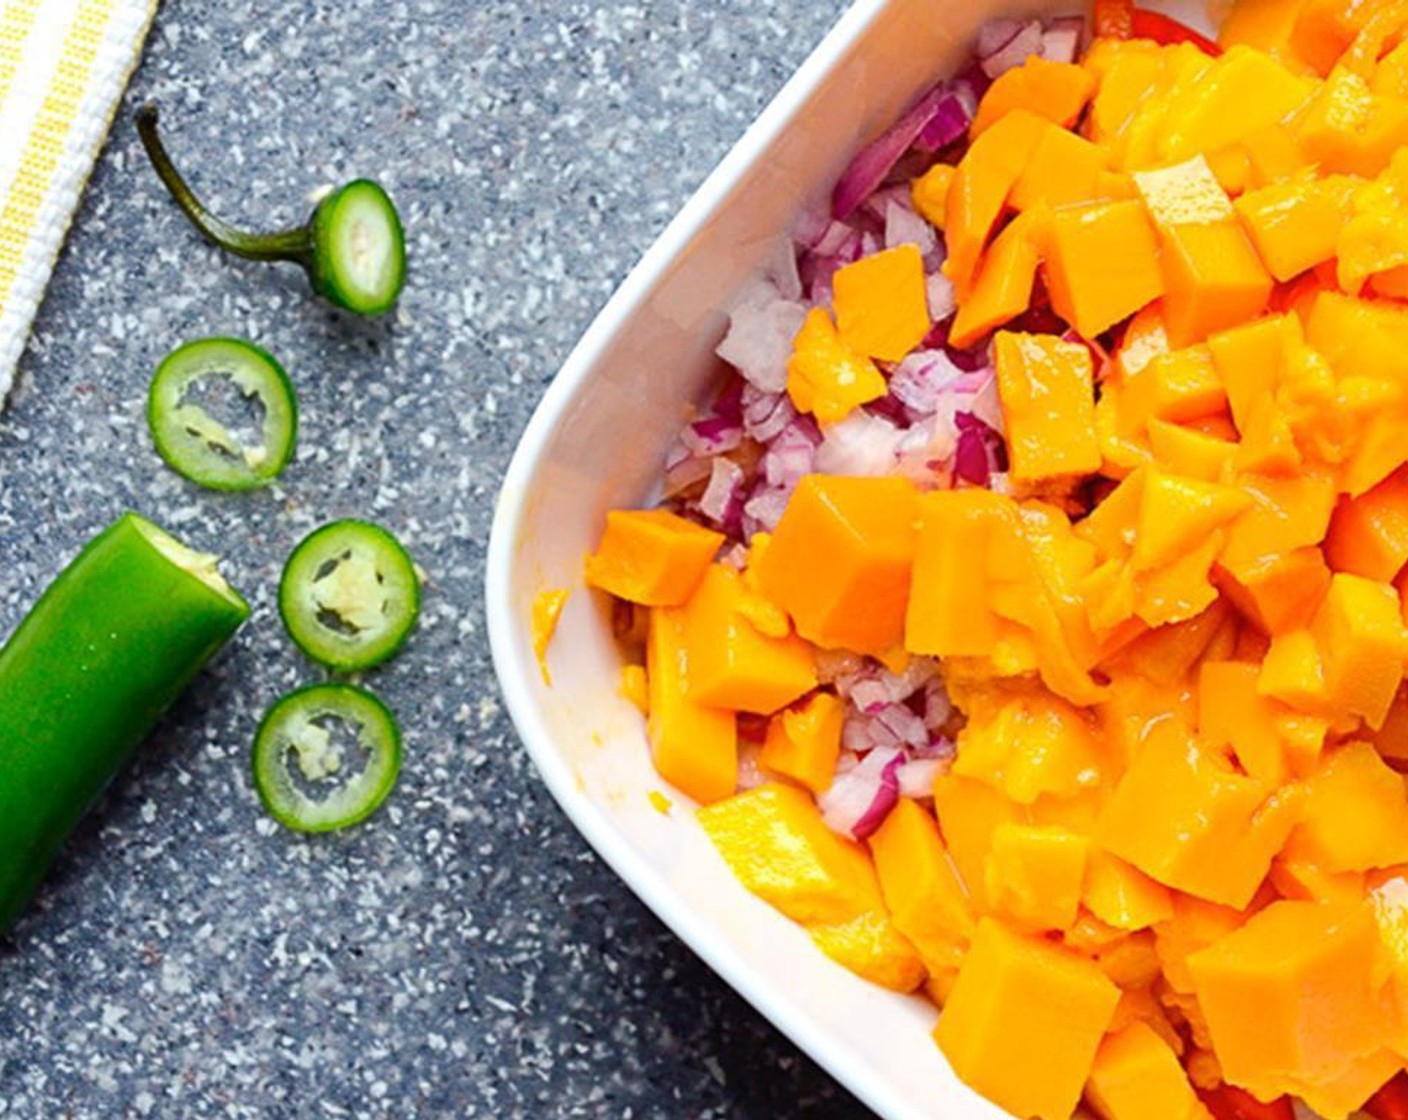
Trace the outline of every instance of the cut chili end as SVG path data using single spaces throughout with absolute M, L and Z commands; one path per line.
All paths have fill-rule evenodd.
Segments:
M 299 689 L 283 697 L 266 713 L 255 738 L 252 773 L 260 798 L 269 814 L 291 830 L 320 833 L 344 828 L 366 819 L 380 806 L 396 783 L 401 761 L 401 738 L 395 717 L 382 701 L 364 688 L 340 683 L 323 683 Z
M 243 490 L 265 485 L 282 472 L 293 454 L 297 430 L 297 407 L 293 387 L 285 371 L 270 354 L 249 342 L 231 338 L 207 338 L 186 343 L 171 353 L 157 368 L 149 391 L 148 420 L 157 451 L 170 467 L 192 482 L 214 489 Z M 248 409 L 254 414 L 250 422 L 237 425 L 220 421 L 214 413 L 213 398 L 223 392 L 235 410 Z
M 383 528 L 367 522 L 349 519 L 331 523 L 311 533 L 292 553 L 282 575 L 279 594 L 280 614 L 293 641 L 312 659 L 332 669 L 347 672 L 370 668 L 392 656 L 408 638 L 419 612 L 419 583 L 413 562 L 401 543 Z
M 372 180 L 356 180 L 338 189 L 319 204 L 313 216 L 312 278 L 316 291 L 336 304 L 363 315 L 378 315 L 392 309 L 405 283 L 406 257 L 403 228 L 397 210 L 384 189 Z

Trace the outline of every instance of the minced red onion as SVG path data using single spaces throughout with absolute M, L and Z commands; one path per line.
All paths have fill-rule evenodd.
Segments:
M 1077 57 L 1084 27 L 1084 18 L 1079 16 L 1055 17 L 1046 24 L 1042 34 L 1041 56 L 1048 61 L 1063 63 L 1073 63 Z
M 911 353 L 896 366 L 889 380 L 889 392 L 912 412 L 921 416 L 932 415 L 937 409 L 941 395 L 952 388 L 963 374 L 943 350 L 919 350 Z
M 948 83 L 945 92 L 928 123 L 921 131 L 914 144 L 917 149 L 924 152 L 933 152 L 941 150 L 964 136 L 976 112 L 978 97 L 971 83 L 960 78 Z
M 1041 54 L 1044 45 L 1042 24 L 1037 19 L 1020 24 L 1002 45 L 989 52 L 982 49 L 982 32 L 979 33 L 979 63 L 984 73 L 994 80 L 1004 73 L 1023 64 L 1031 56 Z M 1011 21 L 1001 21 L 1003 34 L 1007 32 Z
M 855 672 L 838 678 L 836 684 L 838 693 L 863 711 L 870 704 L 900 703 L 910 698 L 937 673 L 937 665 L 931 658 L 916 657 L 910 659 L 903 672 L 896 674 L 876 662 L 863 661 Z
M 885 248 L 894 248 L 903 244 L 912 244 L 918 247 L 922 256 L 926 261 L 937 253 L 939 245 L 935 228 L 910 208 L 892 201 L 887 204 L 885 215 Z
M 743 511 L 742 526 L 744 539 L 749 539 L 758 531 L 773 532 L 784 513 L 791 496 L 791 490 L 762 486 L 754 490 L 745 503 Z
M 954 468 L 956 477 L 977 486 L 988 486 L 993 472 L 1007 470 L 1006 448 L 1001 435 L 981 418 L 971 412 L 961 411 L 955 414 L 958 437 Z
M 829 788 L 817 798 L 826 824 L 834 831 L 857 840 L 864 840 L 877 830 L 899 799 L 898 771 L 905 761 L 903 752 L 892 748 L 878 748 L 868 753 L 854 768 L 837 776 Z
M 930 316 L 934 322 L 944 322 L 953 316 L 957 309 L 956 290 L 951 280 L 935 267 L 926 278 L 926 291 Z
M 683 455 L 665 469 L 664 496 L 668 498 L 676 495 L 703 480 L 709 478 L 712 472 L 712 460 L 706 456 L 690 456 L 682 447 Z
M 744 383 L 741 399 L 742 422 L 745 435 L 760 443 L 768 443 L 796 419 L 797 414 L 788 396 L 783 392 L 770 392 L 759 389 L 750 383 Z
M 935 781 L 942 774 L 947 773 L 948 765 L 940 759 L 915 759 L 903 763 L 896 772 L 899 795 L 914 800 L 932 798 Z
M 893 167 L 915 141 L 934 115 L 947 93 L 944 84 L 930 90 L 913 103 L 893 126 L 859 151 L 838 181 L 832 196 L 832 215 L 839 220 L 846 220 L 883 183 Z
M 1005 434 L 1005 421 L 1000 402 L 995 371 L 989 370 L 979 386 L 973 392 L 973 398 L 969 411 L 999 435 Z
M 715 415 L 703 418 L 686 425 L 680 433 L 680 441 L 692 454 L 700 456 L 714 456 L 736 449 L 742 441 L 743 433 L 741 422 Z
M 747 381 L 763 390 L 776 392 L 785 388 L 787 377 L 786 367 L 792 352 L 794 340 L 806 316 L 806 307 L 798 302 L 782 298 L 778 288 L 769 281 L 759 281 L 746 289 L 731 313 L 728 332 L 716 350 L 717 355 L 735 367 Z
M 709 484 L 697 503 L 701 513 L 721 526 L 726 526 L 742 515 L 742 490 L 744 479 L 742 468 L 721 455 L 713 460 Z
M 860 243 L 860 231 L 844 222 L 833 220 L 814 245 L 810 246 L 810 252 L 819 257 L 848 257 L 857 251 Z
M 802 477 L 813 471 L 820 434 L 808 417 L 797 417 L 768 444 L 761 463 L 762 476 L 770 487 L 791 490 Z
M 857 408 L 842 420 L 828 427 L 824 439 L 816 451 L 814 466 L 819 473 L 852 477 L 878 477 L 892 473 L 896 460 L 896 449 L 904 434 L 895 424 Z

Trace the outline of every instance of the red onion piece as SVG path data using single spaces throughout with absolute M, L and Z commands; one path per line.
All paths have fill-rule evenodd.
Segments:
M 1073 63 L 1077 57 L 1084 28 L 1084 18 L 1079 16 L 1064 16 L 1054 18 L 1047 22 L 1042 34 L 1042 57 L 1049 61 L 1064 63 Z
M 721 526 L 726 526 L 742 515 L 742 501 L 743 471 L 738 465 L 723 457 L 718 457 L 713 460 L 709 484 L 699 501 L 698 508 L 703 515 Z
M 938 151 L 962 138 L 966 133 L 976 112 L 978 98 L 971 83 L 960 78 L 947 84 L 945 93 L 935 108 L 933 115 L 921 131 L 914 144 L 919 151 L 930 152 Z
M 742 422 L 715 415 L 695 421 L 685 426 L 680 435 L 681 442 L 692 454 L 700 456 L 714 456 L 738 448 L 743 436 Z
M 839 422 L 830 426 L 815 456 L 814 468 L 824 474 L 854 477 L 877 477 L 892 473 L 896 459 L 896 448 L 902 436 L 901 430 L 891 422 L 858 409 Z
M 1027 25 L 1027 21 L 1010 18 L 996 18 L 987 21 L 979 28 L 976 39 L 975 52 L 976 58 L 980 60 L 990 57 L 1003 49 L 1021 33 Z
M 806 316 L 806 308 L 800 303 L 782 298 L 774 284 L 763 281 L 751 285 L 744 293 L 731 313 L 728 332 L 716 350 L 717 355 L 732 365 L 751 383 L 764 390 L 779 391 L 786 385 L 786 366 L 792 352 L 793 342 Z
M 933 790 L 936 778 L 947 771 L 947 765 L 939 759 L 916 759 L 907 762 L 900 766 L 896 774 L 899 795 L 912 800 L 920 800 L 933 797 Z
M 772 440 L 796 418 L 797 414 L 787 395 L 782 392 L 766 392 L 749 383 L 745 383 L 741 394 L 742 422 L 745 433 L 752 439 L 760 443 L 766 443 Z
M 933 116 L 946 93 L 945 87 L 941 85 L 930 90 L 917 100 L 892 127 L 859 151 L 840 178 L 832 195 L 832 215 L 838 220 L 848 219 L 867 197 L 883 184 L 887 176 L 903 154 L 910 148 Z
M 925 416 L 935 414 L 940 398 L 946 391 L 952 390 L 963 373 L 951 360 L 943 350 L 924 350 L 911 353 L 894 370 L 889 381 L 889 393 L 916 415 Z
M 826 822 L 834 831 L 858 840 L 864 840 L 877 830 L 899 799 L 898 771 L 905 761 L 903 752 L 892 748 L 877 748 L 865 756 L 856 767 L 836 777 L 829 789 L 819 796 L 818 803 Z
M 995 79 L 1005 72 L 1021 65 L 1030 57 L 1041 53 L 1043 46 L 1043 30 L 1040 21 L 1033 20 L 1021 25 L 1002 46 L 990 52 L 981 51 L 982 35 L 980 31 L 980 66 L 988 77 Z M 1001 21 L 1005 24 L 1010 21 Z
M 923 218 L 906 206 L 890 201 L 886 207 L 884 240 L 886 248 L 893 248 L 905 244 L 912 244 L 919 248 L 921 256 L 927 260 L 938 252 L 939 244 L 936 230 Z

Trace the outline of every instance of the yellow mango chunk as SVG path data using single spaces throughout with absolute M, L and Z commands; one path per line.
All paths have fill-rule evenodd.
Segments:
M 586 582 L 630 602 L 648 606 L 679 606 L 688 600 L 723 543 L 724 536 L 663 509 L 644 510 L 614 510 L 607 512 L 606 527 L 597 550 L 586 559 Z
M 688 658 L 683 608 L 651 608 L 647 642 L 647 668 L 646 673 L 648 708 L 647 733 L 655 767 L 660 776 L 697 801 L 707 804 L 730 796 L 736 790 L 738 769 L 736 722 L 734 712 L 702 706 L 688 695 Z
M 949 852 L 976 910 L 985 913 L 989 908 L 986 893 L 986 864 L 996 829 L 1004 823 L 1027 822 L 1029 815 L 1006 795 L 982 781 L 950 773 L 937 778 L 934 790 L 936 814 Z
M 824 308 L 813 308 L 808 314 L 793 344 L 793 351 L 788 363 L 787 394 L 798 411 L 810 413 L 823 423 L 837 423 L 859 406 L 886 395 L 887 387 L 884 377 L 868 358 L 847 346 L 838 333 L 829 313 Z
M 1206 1120 L 1209 1114 L 1196 1095 L 1176 1054 L 1164 1040 L 1146 1023 L 1139 1022 L 1104 1038 L 1095 1057 L 1086 1091 L 1088 1101 L 1102 1120 Z
M 839 964 L 870 982 L 890 990 L 905 993 L 913 992 L 923 983 L 927 975 L 925 967 L 914 947 L 896 928 L 887 915 L 878 911 L 869 911 L 842 924 L 810 926 L 808 931 L 814 943 L 828 956 Z
M 1165 52 L 1153 43 L 1137 40 L 1120 41 L 1109 39 L 1097 39 L 1086 53 L 1083 64 L 1097 82 L 1086 124 L 1091 139 L 1102 146 L 1112 146 L 1123 135 L 1140 104 L 1150 97 L 1163 67 Z
M 1328 873 L 1371 870 L 1408 862 L 1408 796 L 1402 776 L 1387 766 L 1370 744 L 1361 742 L 1334 749 L 1325 756 L 1318 771 L 1305 783 L 1295 825 L 1284 851 L 1286 860 L 1306 862 Z
M 1117 929 L 1134 931 L 1146 928 L 1172 917 L 1172 903 L 1169 890 L 1129 864 L 1099 847 L 1094 847 L 1090 852 L 1081 899 L 1082 903 L 1096 918 Z
M 1235 771 L 1223 757 L 1198 745 L 1185 728 L 1168 721 L 1153 729 L 1103 809 L 1095 837 L 1102 846 L 1161 883 L 1212 902 L 1245 907 L 1265 877 L 1290 828 L 1289 816 L 1268 800 L 1269 790 L 1265 784 Z
M 1095 471 L 1100 464 L 1100 454 L 1094 431 L 1093 366 L 1088 348 L 1077 343 L 1066 342 L 1054 336 L 1000 332 L 995 341 L 998 392 L 1005 422 L 1013 477 L 1027 482 Z
M 1231 10 L 1218 28 L 1217 41 L 1225 48 L 1242 45 L 1261 51 L 1285 63 L 1290 50 L 1288 46 L 1303 0 L 1244 0 Z
M 1066 929 L 1076 921 L 1090 845 L 1087 838 L 1064 828 L 1002 824 L 995 830 L 985 869 L 986 893 L 991 906 L 1018 926 L 1036 931 Z
M 1093 338 L 1161 296 L 1165 291 L 1158 241 L 1143 204 L 1134 200 L 1067 206 L 1054 211 L 1046 225 L 1043 257 L 1053 309 L 1085 338 Z
M 1013 1115 L 1048 1120 L 1068 1120 L 1077 1105 L 1103 1035 L 1119 1003 L 1120 991 L 1093 962 L 1052 944 L 1013 933 L 994 920 L 982 920 L 935 1033 L 935 1039 L 959 1077 L 984 1096 Z
M 1230 469 L 1237 455 L 1238 447 L 1236 443 L 1201 432 L 1196 429 L 1172 423 L 1155 417 L 1148 421 L 1148 440 L 1154 458 L 1168 466 L 1172 474 L 1211 483 L 1222 479 Z
M 1384 1018 L 1376 966 L 1378 934 L 1373 915 L 1363 903 L 1343 906 L 1282 900 L 1253 916 L 1240 928 L 1187 959 L 1196 993 L 1227 1080 L 1266 1100 L 1288 1093 L 1302 1096 L 1334 1083 L 1380 1052 L 1384 1038 Z
M 901 645 L 917 540 L 918 494 L 912 483 L 900 477 L 856 478 L 809 474 L 800 481 L 767 547 L 753 567 L 762 593 L 791 616 L 801 636 L 824 648 L 843 648 L 883 658 Z
M 868 841 L 884 899 L 895 926 L 914 945 L 932 974 L 959 965 L 973 934 L 975 919 L 967 891 L 950 859 L 934 817 L 917 802 L 903 797 Z
M 1026 166 L 1043 132 L 1049 127 L 1049 122 L 1029 110 L 1017 109 L 1002 116 L 971 144 L 955 171 L 947 196 L 943 226 L 948 252 L 942 271 L 954 284 L 960 300 L 969 294 L 981 255 L 1008 202 L 1010 192 Z
M 912 244 L 902 244 L 860 259 L 837 270 L 833 277 L 833 300 L 839 336 L 845 345 L 860 355 L 892 362 L 899 362 L 924 339 L 932 324 L 928 308 L 923 260 L 919 248 Z
M 868 913 L 883 912 L 883 903 L 875 872 L 864 848 L 830 831 L 808 793 L 794 787 L 770 782 L 700 809 L 696 818 L 742 885 L 795 922 L 808 926 L 841 925 Z
M 1052 126 L 1043 131 L 1026 166 L 1011 189 L 1010 204 L 1021 212 L 1042 205 L 1052 208 L 1106 198 L 1127 197 L 1113 194 L 1115 189 L 1126 189 L 1124 177 L 1109 172 L 1106 154 L 1100 147 L 1064 128 Z
M 1408 470 L 1401 470 L 1357 498 L 1343 498 L 1336 508 L 1325 541 L 1325 556 L 1331 568 L 1380 582 L 1392 582 L 1408 562 Z
M 1328 708 L 1329 694 L 1322 660 L 1315 639 L 1308 629 L 1298 629 L 1274 634 L 1257 679 L 1257 690 L 1260 695 L 1277 699 L 1292 707 L 1305 712 L 1325 712 Z
M 1156 355 L 1135 372 L 1128 372 L 1124 379 L 1126 421 L 1133 426 L 1144 427 L 1156 418 L 1175 423 L 1187 423 L 1218 414 L 1227 409 L 1227 394 L 1207 346 L 1197 345 Z
M 1039 220 L 1038 215 L 1029 212 L 1018 216 L 1001 231 L 985 254 L 975 283 L 970 294 L 960 301 L 957 313 L 951 324 L 949 337 L 952 345 L 965 348 L 977 342 L 993 330 L 1026 311 L 1030 303 L 1038 262 L 1035 228 Z
M 1337 172 L 1373 178 L 1387 167 L 1394 153 L 1408 142 L 1408 103 L 1397 98 L 1373 93 L 1361 77 L 1339 68 L 1324 83 L 1310 100 L 1298 118 L 1295 127 L 1297 139 L 1306 156 L 1318 163 L 1323 172 Z
M 1164 566 L 1204 540 L 1215 530 L 1233 520 L 1252 504 L 1252 499 L 1240 490 L 1233 487 L 1174 476 L 1152 468 L 1148 472 L 1143 489 L 1131 562 L 1138 571 Z
M 786 709 L 771 718 L 758 762 L 764 771 L 795 781 L 815 793 L 822 793 L 832 784 L 839 755 L 845 714 L 843 702 L 832 693 L 818 692 L 808 697 L 799 707 Z
M 1064 129 L 1074 124 L 1094 90 L 1095 81 L 1087 71 L 1075 64 L 1049 61 L 1035 54 L 1019 66 L 1006 71 L 995 80 L 983 96 L 971 126 L 971 136 L 976 138 L 1007 114 L 1018 109 L 1025 109 L 1049 120 Z
M 941 230 L 944 225 L 948 195 L 956 169 L 950 165 L 938 163 L 914 180 L 911 189 L 911 199 L 914 209 L 931 224 Z
M 1271 184 L 1244 194 L 1233 204 L 1253 244 L 1273 278 L 1284 282 L 1334 257 L 1339 235 L 1356 181 L 1346 176 L 1311 177 L 1302 176 Z
M 817 686 L 812 648 L 795 634 L 780 638 L 763 635 L 746 616 L 747 590 L 737 572 L 724 564 L 712 564 L 684 611 L 688 662 L 689 697 L 699 704 L 767 715 L 787 705 Z
M 1285 784 L 1292 772 L 1291 757 L 1284 732 L 1293 730 L 1292 721 L 1297 718 L 1283 705 L 1257 692 L 1259 666 L 1250 662 L 1210 661 L 1201 666 L 1198 681 L 1198 726 L 1201 737 L 1212 748 L 1232 748 L 1239 763 L 1248 774 L 1273 788 Z
M 1328 703 L 1335 711 L 1362 717 L 1371 728 L 1381 727 L 1403 676 L 1404 659 L 1408 654 L 1408 632 L 1404 626 L 1398 596 L 1393 586 L 1345 573 L 1336 573 L 1310 627 L 1321 658 Z

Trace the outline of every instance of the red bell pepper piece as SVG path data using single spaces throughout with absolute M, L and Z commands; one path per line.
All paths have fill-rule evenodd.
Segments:
M 1182 23 L 1160 12 L 1136 8 L 1131 11 L 1131 37 L 1152 40 L 1164 46 L 1184 42 L 1190 43 L 1214 58 L 1222 53 L 1222 48 L 1215 42 Z
M 1408 1074 L 1400 1072 L 1379 1090 L 1365 1105 L 1363 1110 L 1376 1120 L 1408 1120 Z
M 1290 1098 L 1283 1096 L 1272 1103 L 1264 1103 L 1245 1091 L 1224 1083 L 1211 1090 L 1199 1090 L 1198 1094 L 1211 1113 L 1215 1120 L 1294 1120 L 1295 1114 Z
M 1123 40 L 1131 38 L 1133 33 L 1133 19 L 1135 11 L 1133 0 L 1094 0 L 1093 22 L 1095 36 Z

